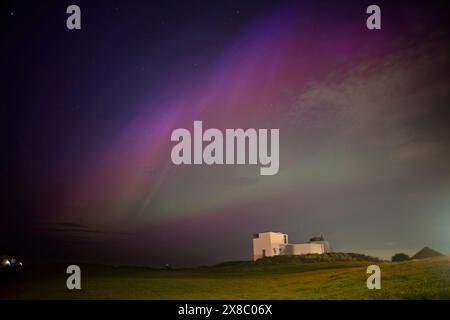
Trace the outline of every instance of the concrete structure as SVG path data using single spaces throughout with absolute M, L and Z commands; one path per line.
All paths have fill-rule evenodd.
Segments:
M 322 244 L 316 244 L 307 243 L 303 244 L 288 244 L 286 247 L 285 254 L 288 255 L 295 255 L 314 254 L 320 254 L 325 253 L 324 245 Z
M 315 254 L 321 254 L 331 251 L 329 243 L 322 237 L 324 236 L 311 238 L 309 243 L 297 244 L 292 244 L 288 243 L 288 235 L 284 233 L 268 231 L 269 232 L 261 232 L 253 235 L 253 260 L 255 261 L 264 257 L 270 257 L 280 255 L 292 255 Z
M 274 232 L 270 231 L 268 232 L 264 232 L 258 233 L 253 235 L 253 261 L 264 257 L 269 257 L 284 254 L 285 245 L 288 243 L 288 235 L 280 232 Z
M 325 240 L 323 236 L 319 236 L 321 237 L 314 237 L 310 239 L 309 243 L 314 244 L 322 244 L 324 247 L 325 252 L 331 252 L 331 247 L 328 241 Z

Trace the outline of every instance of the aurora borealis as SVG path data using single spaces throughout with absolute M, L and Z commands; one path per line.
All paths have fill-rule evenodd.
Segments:
M 8 78 L 6 99 L 2 104 L 3 151 L 2 170 L 2 202 L 0 247 L 37 260 L 46 259 L 153 265 L 194 265 L 251 258 L 251 234 L 263 230 L 285 231 L 295 243 L 323 233 L 336 250 L 361 252 L 386 258 L 397 252 L 413 253 L 426 245 L 450 254 L 450 68 L 448 16 L 445 3 L 421 1 L 409 6 L 407 1 L 379 2 L 382 12 L 382 30 L 370 31 L 365 27 L 367 2 L 300 1 L 296 2 L 252 1 L 166 2 L 80 1 L 84 24 L 79 32 L 65 29 L 65 5 L 12 2 L 2 6 L 2 18 L 7 21 L 7 32 L 3 34 L 2 71 Z M 204 126 L 218 128 L 280 128 L 280 167 L 277 176 L 259 176 L 259 166 L 175 166 L 170 159 L 170 133 L 176 128 L 191 127 L 194 120 L 202 120 Z

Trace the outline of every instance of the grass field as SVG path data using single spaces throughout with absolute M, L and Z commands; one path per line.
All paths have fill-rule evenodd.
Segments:
M 82 290 L 70 291 L 66 289 L 66 281 L 65 266 L 35 266 L 0 284 L 0 298 L 5 299 L 450 299 L 450 256 L 416 261 L 397 262 L 346 261 L 306 262 L 286 259 L 265 263 L 239 262 L 192 269 L 160 270 L 146 268 L 116 267 L 93 265 L 82 265 Z M 378 264 L 382 271 L 382 290 L 368 290 L 366 286 L 366 267 L 372 264 Z

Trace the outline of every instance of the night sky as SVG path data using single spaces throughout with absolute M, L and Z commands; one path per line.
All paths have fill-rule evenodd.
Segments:
M 316 235 L 325 235 L 336 251 L 359 252 L 387 258 L 397 252 L 412 254 L 426 245 L 449 255 L 450 249 L 450 49 L 449 9 L 442 1 L 376 1 L 382 11 L 382 30 L 371 31 L 366 28 L 366 8 L 375 1 L 259 1 L 1 1 L 1 73 L 2 77 L 1 112 L 1 182 L 0 253 L 22 256 L 27 261 L 62 261 L 185 266 L 251 259 L 251 234 L 265 230 L 288 232 L 291 242 L 303 242 Z M 177 128 L 191 128 L 194 120 L 202 120 L 204 128 L 280 128 L 280 170 L 276 176 L 260 176 L 258 166 L 175 166 L 170 159 L 172 131 Z M 66 7 L 71 4 L 80 5 L 82 30 L 66 29 Z

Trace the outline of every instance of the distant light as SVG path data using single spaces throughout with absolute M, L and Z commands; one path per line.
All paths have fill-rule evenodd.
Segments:
M 1 267 L 10 267 L 11 265 L 10 261 L 8 259 L 4 259 L 1 263 Z

